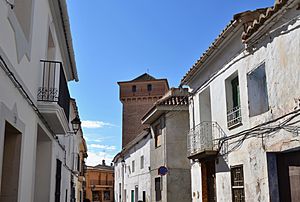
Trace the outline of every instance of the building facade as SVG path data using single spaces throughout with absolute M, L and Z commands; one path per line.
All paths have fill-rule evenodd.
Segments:
M 122 202 L 129 201 L 137 202 L 138 200 L 151 201 L 150 190 L 150 173 L 149 169 L 150 163 L 150 137 L 148 126 L 142 124 L 141 119 L 144 114 L 151 108 L 153 104 L 165 94 L 169 88 L 167 79 L 157 79 L 146 73 L 130 81 L 118 82 L 120 89 L 120 100 L 123 106 L 122 119 L 122 151 L 116 155 L 113 161 L 115 164 L 115 175 L 117 176 L 115 182 L 115 199 Z
M 86 175 L 85 173 L 86 181 L 86 188 L 85 199 L 87 199 L 91 202 L 113 202 L 114 200 L 114 167 L 111 165 L 106 165 L 104 160 L 101 162 L 103 163 L 96 166 L 87 166 Z
M 114 158 L 115 174 L 115 200 L 118 202 L 137 202 L 139 201 L 148 202 L 152 201 L 150 196 L 151 192 L 150 164 L 150 141 L 151 137 L 148 129 L 146 129 L 140 134 L 132 141 Z
M 67 81 L 78 81 L 77 72 L 66 5 L 64 0 L 51 1 L 45 0 L 15 0 L 13 1 L 0 1 L 0 24 L 1 28 L 0 43 L 0 176 L 0 201 L 20 202 L 27 201 L 76 201 L 76 184 L 78 173 L 76 157 L 79 152 L 75 143 L 76 138 L 80 139 L 83 135 L 76 136 L 77 129 L 73 128 L 72 120 L 78 115 L 70 96 Z
M 186 134 L 189 129 L 188 97 L 188 93 L 187 89 L 181 89 L 171 88 L 162 98 L 158 100 L 148 112 L 142 117 L 142 123 L 149 124 L 151 129 L 150 152 L 150 165 L 151 187 L 151 201 L 187 202 L 191 200 L 190 181 L 191 183 L 190 172 L 190 163 L 186 156 L 186 152 L 187 146 L 187 141 Z
M 85 177 L 86 169 L 87 167 L 85 162 L 87 157 L 88 157 L 87 152 L 87 147 L 86 142 L 84 138 L 80 138 L 78 144 L 79 142 L 79 151 L 78 155 L 79 161 L 78 166 L 78 176 L 76 184 L 76 190 L 77 194 L 76 194 L 78 201 L 83 202 L 86 191 L 86 181 Z
M 300 40 L 299 0 L 287 0 L 285 1 L 276 1 L 273 7 L 237 14 L 216 40 L 183 78 L 181 84 L 189 86 L 191 95 L 189 99 L 190 129 L 188 136 L 188 156 L 192 161 L 192 201 L 299 201 L 300 169 L 299 102 L 300 92 L 296 86 L 299 86 Z

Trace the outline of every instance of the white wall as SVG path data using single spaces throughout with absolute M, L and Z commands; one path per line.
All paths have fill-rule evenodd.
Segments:
M 202 70 L 210 73 L 200 74 L 190 83 L 191 90 L 196 89 L 202 85 L 204 80 L 210 74 L 212 74 L 216 69 L 219 75 L 208 83 L 211 93 L 211 102 L 212 120 L 218 123 L 228 136 L 232 135 L 283 115 L 293 111 L 297 105 L 294 100 L 299 100 L 300 96 L 300 92 L 297 86 L 300 86 L 300 70 L 299 66 L 300 62 L 300 30 L 299 28 L 300 22 L 299 17 L 295 21 L 279 31 L 267 36 L 259 43 L 255 45 L 256 50 L 251 54 L 245 50 L 232 59 L 227 63 L 225 59 L 231 54 L 230 50 L 237 50 L 241 46 L 240 37 L 240 33 L 232 38 L 232 44 L 222 48 L 220 53 L 210 63 L 206 64 L 207 70 Z M 218 201 L 231 201 L 231 190 L 230 167 L 236 165 L 243 164 L 244 171 L 245 193 L 246 201 L 269 201 L 268 178 L 266 152 L 279 152 L 300 147 L 299 143 L 300 137 L 294 134 L 281 130 L 264 139 L 255 137 L 245 140 L 241 146 L 229 154 L 226 158 L 220 157 L 216 164 L 216 173 L 217 197 Z M 267 112 L 249 118 L 247 84 L 247 73 L 258 67 L 265 62 L 269 108 Z M 239 79 L 242 120 L 242 125 L 231 130 L 227 129 L 225 80 L 231 75 L 238 70 Z M 202 191 L 199 189 L 200 177 L 199 168 L 197 164 L 193 164 L 192 169 L 192 194 L 196 191 Z M 200 119 L 198 94 L 205 90 L 200 88 L 193 97 L 195 108 L 195 124 L 197 125 Z M 275 29 L 282 25 L 287 20 L 299 15 L 299 11 L 294 10 L 286 13 L 284 18 L 270 29 Z M 190 118 L 192 118 L 193 109 L 190 105 Z M 214 67 L 217 64 L 226 64 L 218 66 L 218 68 Z M 201 195 L 199 200 L 194 199 L 194 201 L 201 201 Z
M 131 201 L 131 190 L 135 190 L 135 187 L 138 186 L 138 200 L 142 200 L 143 195 L 143 191 L 146 191 L 146 198 L 147 202 L 151 202 L 150 195 L 150 173 L 149 169 L 150 165 L 150 135 L 147 135 L 147 137 L 141 140 L 125 153 L 124 156 L 126 171 L 122 168 L 122 160 L 120 157 L 115 164 L 115 200 L 119 202 L 119 183 L 121 183 L 124 188 L 123 190 L 126 190 L 126 201 Z M 140 167 L 140 156 L 144 156 L 144 167 L 142 170 Z M 135 172 L 132 172 L 132 161 L 135 161 Z M 124 176 L 124 185 L 122 180 L 122 176 Z M 123 194 L 122 197 L 124 200 Z
M 50 9 L 48 4 L 48 0 L 32 0 L 33 8 L 30 36 L 30 40 L 24 41 L 18 25 L 18 21 L 13 21 L 11 17 L 14 15 L 12 10 L 5 1 L 0 1 L 0 25 L 1 29 L 0 42 L 0 55 L 28 94 L 31 100 L 37 105 L 37 91 L 40 86 L 42 71 L 40 60 L 46 58 L 46 52 L 48 40 L 48 34 L 49 26 L 53 33 L 53 40 L 57 47 L 55 60 L 62 61 L 61 52 L 58 45 L 57 36 L 57 31 L 53 25 Z M 55 177 L 56 158 L 60 159 L 64 164 L 64 153 L 62 148 L 58 145 L 57 140 L 53 138 L 50 132 L 39 118 L 31 107 L 10 80 L 1 67 L 0 70 L 0 103 L 11 112 L 7 113 L 15 116 L 16 125 L 21 121 L 24 125 L 24 130 L 22 131 L 22 142 L 20 167 L 19 188 L 19 201 L 34 201 L 35 171 L 36 151 L 40 151 L 36 149 L 37 131 L 37 125 L 41 126 L 52 143 L 52 159 L 49 159 L 51 167 L 51 183 L 49 193 L 49 201 L 54 201 Z M 71 172 L 63 170 L 64 175 L 62 181 L 61 200 L 64 200 L 64 190 L 70 186 L 68 177 Z M 0 131 L 0 145 L 3 145 L 3 137 L 4 133 Z M 1 125 L 10 118 L 2 118 L 0 125 Z M 1 155 L 0 156 L 0 168 L 2 166 Z M 4 114 L 0 114 L 0 117 L 5 117 Z

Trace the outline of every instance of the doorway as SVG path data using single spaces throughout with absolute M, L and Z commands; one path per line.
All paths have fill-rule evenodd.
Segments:
M 278 175 L 279 191 L 280 201 L 285 202 L 296 202 L 300 201 L 300 151 L 296 151 L 298 152 L 281 153 L 277 155 L 277 169 Z
M 215 175 L 216 177 L 215 168 L 215 161 L 213 160 L 208 160 L 210 161 L 201 162 L 201 166 L 202 184 L 202 201 L 205 202 L 213 202 L 217 201 L 216 198 L 216 180 Z
M 139 201 L 138 200 L 138 186 L 135 186 L 135 202 Z
M 21 143 L 22 136 L 20 132 L 7 122 L 5 123 L 4 144 L 4 148 L 1 148 L 3 152 L 2 172 L 1 183 L 0 202 L 4 202 L 8 201 L 13 202 L 17 202 L 18 198 L 19 173 L 20 165 Z
M 45 201 L 45 202 L 50 200 L 50 196 L 51 168 L 52 147 L 51 140 L 39 125 L 38 128 L 37 132 L 36 151 L 36 155 L 35 176 L 35 190 L 34 201 L 36 202 Z M 44 177 L 39 177 L 42 176 Z

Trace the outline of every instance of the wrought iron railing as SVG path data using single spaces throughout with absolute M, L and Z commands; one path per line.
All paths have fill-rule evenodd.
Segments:
M 69 120 L 69 114 L 70 96 L 65 75 L 63 70 L 63 66 L 61 62 L 57 61 L 53 61 L 41 60 L 42 68 L 42 81 L 41 85 L 38 90 L 37 100 L 39 101 L 50 102 L 57 102 L 60 107 L 62 107 L 68 120 Z
M 237 106 L 227 111 L 227 124 L 228 128 L 232 128 L 236 126 L 241 124 L 242 123 L 241 110 L 240 106 Z
M 188 141 L 187 139 L 188 144 L 187 149 L 188 147 L 188 156 L 192 156 L 198 153 L 205 151 L 217 151 L 217 152 L 221 150 L 222 144 L 221 139 L 225 137 L 226 137 L 225 133 L 222 129 L 217 122 L 202 122 L 196 126 L 195 127 L 195 128 L 190 130 L 188 134 Z
M 90 180 L 90 184 L 91 186 L 93 185 L 97 185 L 112 186 L 113 185 L 113 181 L 111 180 Z

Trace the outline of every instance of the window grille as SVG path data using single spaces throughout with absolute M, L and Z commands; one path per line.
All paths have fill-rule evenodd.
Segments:
M 231 175 L 232 193 L 232 201 L 235 202 L 243 202 L 245 201 L 244 188 L 244 182 L 243 171 L 243 167 L 241 164 L 240 166 L 236 166 L 231 168 Z

